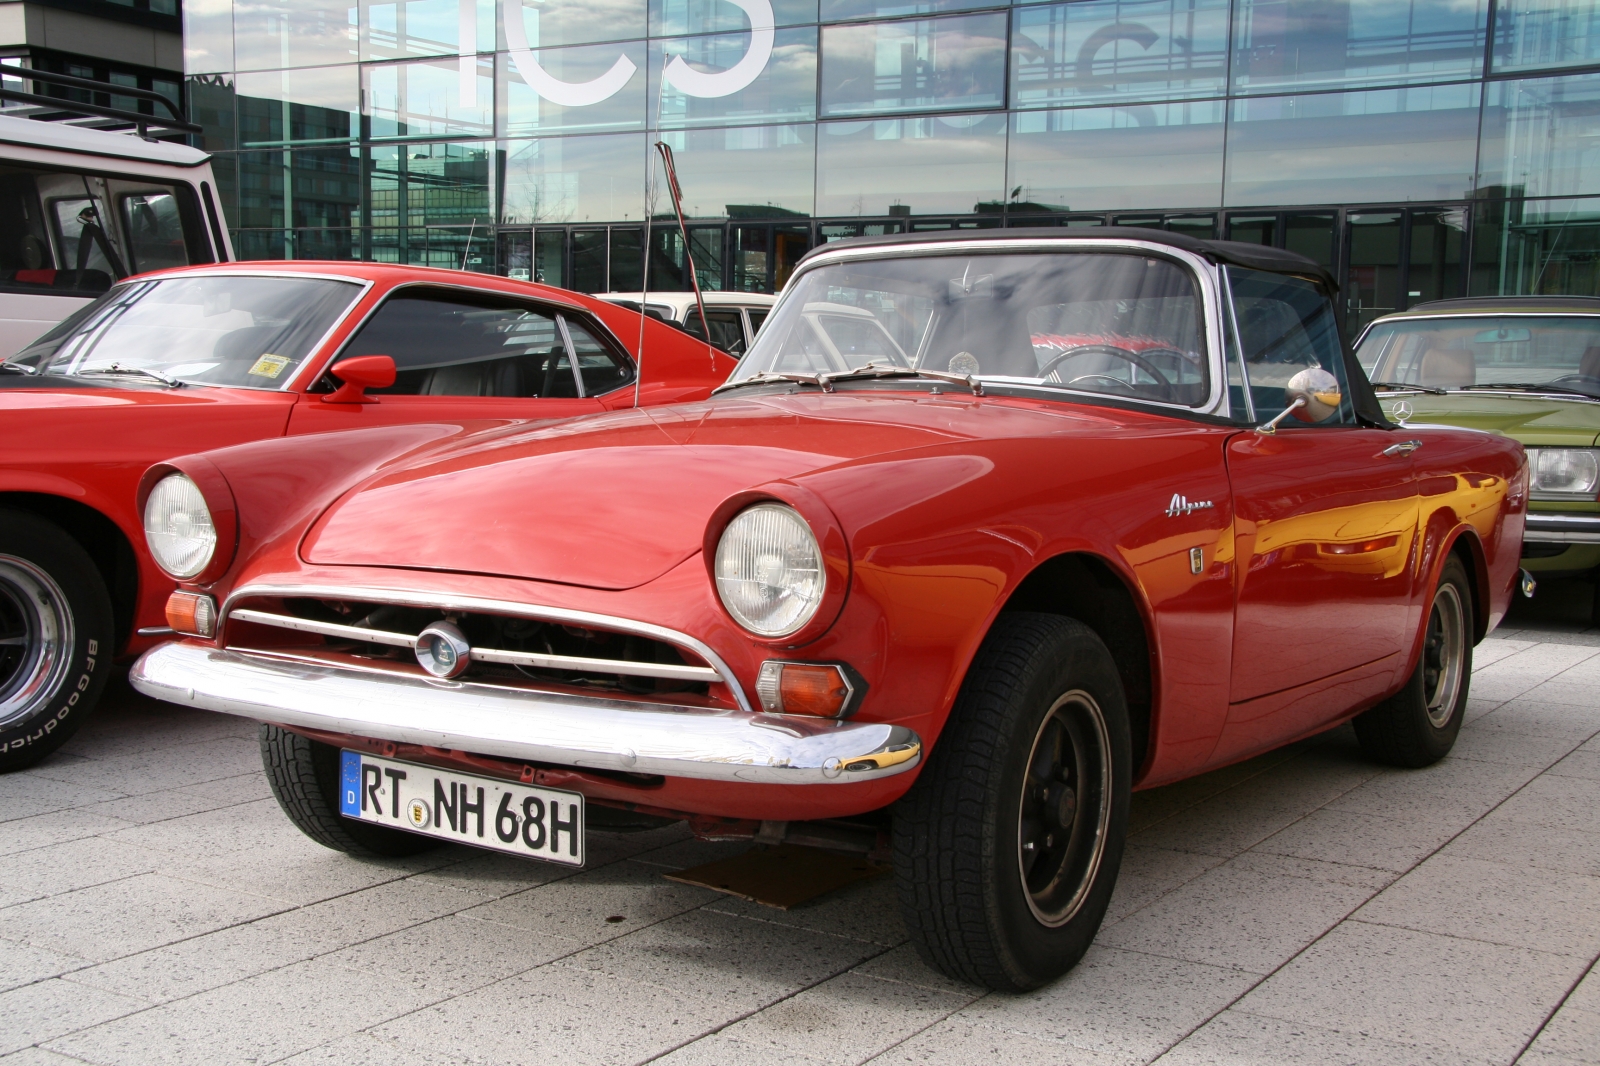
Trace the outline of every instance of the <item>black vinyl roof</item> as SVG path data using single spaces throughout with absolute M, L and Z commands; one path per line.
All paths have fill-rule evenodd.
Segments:
M 1337 283 L 1328 269 L 1309 258 L 1287 250 L 1243 242 L 1198 239 L 1181 233 L 1136 227 L 1021 227 L 1013 228 L 947 230 L 905 234 L 846 238 L 830 242 L 808 252 L 802 262 L 826 250 L 912 244 L 930 244 L 979 240 L 1001 240 L 1144 241 L 1183 250 L 1211 260 L 1271 272 L 1313 277 L 1323 282 L 1330 292 L 1337 291 Z

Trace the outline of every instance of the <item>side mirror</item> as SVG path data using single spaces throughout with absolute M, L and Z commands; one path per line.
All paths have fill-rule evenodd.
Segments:
M 398 374 L 394 360 L 389 355 L 367 355 L 344 359 L 333 365 L 329 372 L 342 383 L 336 390 L 321 397 L 324 403 L 373 403 L 378 401 L 365 397 L 364 392 L 366 388 L 385 388 L 393 385 Z

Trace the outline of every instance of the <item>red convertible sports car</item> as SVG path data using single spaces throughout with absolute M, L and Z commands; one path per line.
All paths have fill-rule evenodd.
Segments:
M 133 684 L 153 697 L 261 720 L 264 767 L 285 813 L 314 840 L 357 855 L 397 855 L 446 839 L 561 863 L 583 863 L 588 832 L 649 818 L 686 819 L 702 836 L 811 841 L 891 854 L 907 923 L 926 961 L 957 977 L 1003 989 L 1034 988 L 1075 964 L 1096 934 L 1118 872 L 1132 789 L 1179 780 L 1353 720 L 1365 750 L 1386 763 L 1419 767 L 1447 754 L 1462 723 L 1474 645 L 1503 615 L 1516 582 L 1528 476 L 1520 445 L 1479 432 L 1389 424 L 1340 338 L 1327 273 L 1292 253 L 1151 231 L 1086 229 L 972 232 L 837 241 L 804 260 L 733 378 L 708 401 L 610 413 L 547 427 L 410 426 L 347 435 L 310 464 L 308 441 L 251 444 L 154 465 L 138 494 L 154 554 L 182 582 L 171 612 L 191 636 L 142 657 Z
M 205 266 L 148 274 L 123 281 L 0 366 L 0 615 L 0 772 L 30 765 L 64 743 L 93 706 L 117 655 L 139 653 L 172 635 L 165 607 L 174 584 L 148 556 L 134 499 L 139 477 L 151 463 L 173 455 L 271 437 L 436 420 L 560 418 L 708 395 L 735 366 L 735 359 L 669 327 L 596 299 L 548 287 L 464 272 L 359 263 L 297 262 Z M 345 462 L 321 442 L 308 444 L 295 461 L 332 472 Z

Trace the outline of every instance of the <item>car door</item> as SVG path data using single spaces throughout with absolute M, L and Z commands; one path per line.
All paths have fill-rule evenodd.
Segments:
M 1418 508 L 1413 463 L 1393 432 L 1362 426 L 1354 415 L 1333 308 L 1310 281 L 1229 267 L 1241 375 L 1258 421 L 1266 421 L 1297 400 L 1305 401 L 1268 434 L 1252 430 L 1230 438 L 1226 457 L 1236 506 L 1238 566 L 1229 719 L 1218 754 L 1227 757 L 1275 745 L 1333 720 L 1373 692 L 1380 694 L 1399 665 L 1411 602 Z
M 289 432 L 305 433 L 397 423 L 470 418 L 565 418 L 605 409 L 601 396 L 633 381 L 633 364 L 595 324 L 567 310 L 496 293 L 432 286 L 408 286 L 393 291 L 358 329 L 333 360 L 372 354 L 387 354 L 396 362 L 397 376 L 393 387 L 367 390 L 364 403 L 331 403 L 324 400 L 334 384 L 326 374 L 296 406 Z

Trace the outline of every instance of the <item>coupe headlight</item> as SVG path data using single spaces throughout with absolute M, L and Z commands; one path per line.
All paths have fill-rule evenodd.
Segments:
M 1530 491 L 1535 494 L 1594 499 L 1600 489 L 1600 449 L 1584 448 L 1554 448 L 1540 447 L 1527 449 L 1531 478 Z
M 792 508 L 776 503 L 760 503 L 746 509 L 730 520 L 718 543 L 714 565 L 718 595 L 726 609 L 743 627 L 763 637 L 781 637 L 798 631 L 813 618 L 823 598 L 826 580 L 821 551 L 807 523 Z
M 209 510 L 198 486 L 186 475 L 175 473 L 162 478 L 151 491 L 146 501 L 144 515 L 146 541 L 157 564 L 175 578 L 190 578 L 201 573 L 212 559 L 217 543 L 217 533 Z

